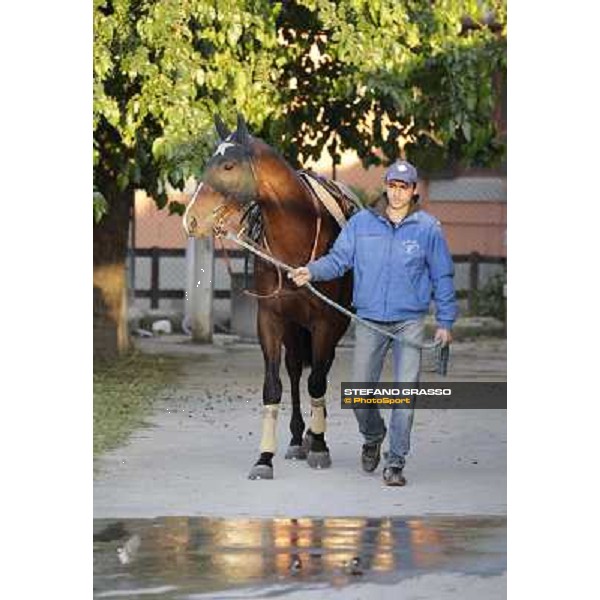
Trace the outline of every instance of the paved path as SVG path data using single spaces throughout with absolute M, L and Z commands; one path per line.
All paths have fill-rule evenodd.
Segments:
M 506 510 L 506 410 L 417 410 L 413 434 L 413 453 L 405 470 L 409 484 L 404 488 L 387 488 L 381 484 L 381 467 L 371 475 L 359 470 L 360 441 L 353 413 L 340 409 L 336 395 L 340 381 L 347 379 L 352 349 L 340 347 L 330 377 L 328 439 L 334 465 L 328 470 L 314 471 L 304 462 L 285 461 L 283 455 L 289 441 L 290 396 L 287 376 L 283 376 L 284 394 L 279 422 L 279 452 L 274 461 L 275 477 L 274 481 L 249 481 L 246 475 L 258 455 L 262 380 L 262 356 L 257 345 L 237 344 L 226 346 L 197 347 L 173 335 L 167 340 L 140 340 L 142 350 L 181 356 L 183 375 L 174 389 L 165 390 L 147 427 L 133 434 L 128 444 L 100 458 L 94 488 L 94 517 L 149 517 L 173 515 L 264 516 L 395 516 L 436 514 L 477 515 L 503 515 Z M 506 377 L 506 342 L 492 338 L 453 345 L 451 380 L 503 381 Z M 389 360 L 382 379 L 392 379 Z M 306 375 L 301 390 L 306 390 Z

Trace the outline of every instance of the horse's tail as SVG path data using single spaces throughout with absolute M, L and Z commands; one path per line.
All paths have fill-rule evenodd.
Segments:
M 309 330 L 301 327 L 299 329 L 299 348 L 303 366 L 310 366 L 312 363 L 312 336 Z

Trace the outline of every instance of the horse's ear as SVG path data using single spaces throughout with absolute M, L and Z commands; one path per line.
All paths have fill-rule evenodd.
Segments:
M 214 120 L 216 129 L 221 141 L 225 140 L 231 133 L 228 129 L 224 122 L 218 114 L 214 114 Z
M 237 128 L 236 135 L 238 143 L 245 145 L 249 144 L 249 139 L 250 135 L 244 118 L 242 114 L 238 113 L 237 118 Z

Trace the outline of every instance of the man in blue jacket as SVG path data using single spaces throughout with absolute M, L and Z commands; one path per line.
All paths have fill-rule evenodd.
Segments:
M 424 317 L 428 312 L 431 299 L 435 302 L 437 326 L 435 337 L 443 346 L 452 343 L 451 329 L 458 313 L 453 282 L 454 268 L 451 255 L 437 219 L 420 209 L 416 189 L 418 177 L 416 168 L 407 161 L 398 161 L 389 168 L 385 175 L 386 195 L 374 206 L 360 211 L 348 221 L 328 254 L 294 271 L 290 276 L 299 287 L 310 281 L 330 280 L 340 277 L 349 269 L 354 269 L 353 303 L 357 315 L 400 337 L 398 342 L 357 323 L 352 375 L 355 381 L 378 382 L 387 352 L 392 345 L 395 382 L 418 383 L 422 353 L 419 348 L 424 338 Z M 389 451 L 383 473 L 384 482 L 389 485 L 406 485 L 403 469 L 410 446 L 410 435 L 413 419 L 413 409 L 392 409 L 389 426 Z M 365 442 L 362 449 L 362 467 L 367 472 L 373 472 L 380 462 L 381 446 L 387 431 L 377 406 L 353 409 Z

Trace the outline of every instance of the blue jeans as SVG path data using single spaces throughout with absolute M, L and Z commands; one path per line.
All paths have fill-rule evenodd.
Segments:
M 391 345 L 393 350 L 393 372 L 395 381 L 406 383 L 418 383 L 421 364 L 421 349 L 403 344 L 357 323 L 355 333 L 355 345 L 353 363 L 352 381 L 379 382 L 385 358 Z M 414 415 L 414 408 L 390 408 L 389 435 L 389 452 L 385 465 L 403 467 L 410 448 L 410 436 Z M 367 443 L 382 442 L 386 434 L 386 429 L 384 421 L 377 406 L 353 409 L 362 435 Z M 422 344 L 424 337 L 424 320 L 420 319 L 385 323 L 376 323 L 377 326 L 416 344 Z

